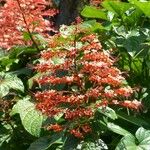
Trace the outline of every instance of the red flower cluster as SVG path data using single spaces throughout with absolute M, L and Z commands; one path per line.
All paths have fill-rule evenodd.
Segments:
M 74 129 L 70 130 L 70 133 L 76 137 L 79 138 L 83 139 L 85 134 L 90 133 L 92 131 L 91 127 L 87 124 L 85 124 L 81 126 L 76 128 L 77 129 Z
M 32 44 L 33 40 L 32 42 L 27 42 L 23 40 L 23 32 L 27 32 L 30 36 L 33 33 L 39 33 L 44 35 L 45 36 L 47 31 L 49 31 L 53 30 L 52 25 L 52 23 L 47 20 L 44 19 L 43 16 L 54 16 L 57 12 L 57 10 L 56 9 L 52 9 L 46 10 L 46 7 L 50 4 L 45 0 L 6 0 L 6 2 L 3 7 L 0 8 L 0 47 L 8 49 L 15 45 L 25 45 Z
M 49 126 L 48 125 L 47 130 L 52 130 L 56 132 L 59 132 L 63 130 L 63 127 L 60 125 L 57 124 L 53 124 Z
M 104 0 L 90 0 L 90 3 L 95 6 L 101 5 L 99 4 Z
M 134 101 L 130 101 L 131 96 L 133 91 L 129 86 L 125 85 L 124 78 L 121 73 L 121 71 L 114 66 L 115 60 L 110 54 L 110 52 L 102 49 L 102 47 L 96 35 L 93 34 L 89 35 L 85 35 L 84 37 L 76 39 L 75 44 L 71 41 L 69 45 L 71 48 L 63 48 L 61 51 L 59 43 L 56 47 L 51 49 L 52 50 L 44 51 L 41 54 L 42 61 L 35 68 L 45 74 L 36 81 L 42 86 L 46 84 L 52 89 L 50 90 L 46 90 L 42 92 L 38 92 L 34 95 L 38 102 L 37 104 L 37 108 L 50 117 L 52 117 L 61 113 L 67 122 L 67 124 L 64 128 L 77 137 L 83 138 L 85 133 L 91 132 L 90 126 L 88 125 L 93 118 L 97 108 L 101 106 L 105 107 L 108 105 L 116 105 L 125 107 L 137 110 L 141 107 L 141 103 L 135 100 Z M 75 45 L 78 45 L 79 43 L 83 45 L 79 47 L 81 48 L 76 47 L 72 48 Z M 62 89 L 57 88 L 62 85 L 64 85 Z M 59 62 L 54 62 L 55 59 L 60 60 Z M 86 124 L 86 126 L 83 125 Z

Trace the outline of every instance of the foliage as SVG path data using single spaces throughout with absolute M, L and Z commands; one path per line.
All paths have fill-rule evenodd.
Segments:
M 24 92 L 24 86 L 21 80 L 16 76 L 12 74 L 13 75 L 9 74 L 5 74 L 4 72 L 1 72 L 0 75 L 0 98 L 1 98 L 7 95 L 11 89 L 17 90 L 23 92 Z
M 16 115 L 14 114 L 19 113 L 22 123 L 22 124 L 24 127 L 31 135 L 39 137 L 40 135 L 42 124 L 46 118 L 39 112 L 36 110 L 34 104 L 29 101 L 28 98 L 24 98 L 23 100 L 19 100 L 13 107 L 11 113 L 11 115 Z
M 130 77 L 130 83 L 136 83 L 137 84 L 139 78 L 142 78 L 142 83 L 141 81 L 142 86 L 146 86 L 149 88 L 148 82 L 150 78 L 149 77 L 149 56 L 149 16 L 148 11 L 149 13 L 149 8 L 144 6 L 148 6 L 149 2 L 145 1 L 145 2 L 131 0 L 127 3 L 128 2 L 110 1 L 105 1 L 101 4 L 103 8 L 103 9 L 94 8 L 94 6 L 86 6 L 84 10 L 80 14 L 85 17 L 102 19 L 102 20 L 103 31 L 98 31 L 100 32 L 104 32 L 105 36 L 104 44 L 109 47 L 113 48 L 114 49 L 118 49 L 118 56 L 120 59 L 119 64 L 122 69 L 129 71 L 129 73 L 133 75 L 131 76 Z M 107 16 L 107 21 L 103 21 L 104 20 L 103 15 Z M 97 18 L 97 14 L 99 14 L 98 16 Z
M 128 150 L 132 149 L 134 150 L 149 149 L 150 145 L 150 139 L 149 141 L 150 135 L 150 130 L 147 130 L 142 127 L 140 127 L 136 132 L 134 137 L 132 134 L 128 134 L 124 135 L 124 136 L 121 140 L 119 144 L 117 145 L 116 150 L 124 149 Z
M 89 150 L 115 150 L 149 150 L 150 144 L 150 130 L 149 110 L 150 104 L 149 100 L 150 88 L 150 26 L 150 13 L 149 9 L 150 5 L 150 1 L 134 0 L 123 1 L 114 0 L 110 1 L 90 0 L 89 5 L 85 6 L 81 13 L 82 18 L 78 18 L 69 26 L 62 25 L 58 32 L 54 27 L 56 18 L 54 16 L 59 12 L 55 7 L 60 5 L 59 0 L 52 1 L 38 0 L 5 0 L 0 3 L 0 150 Z

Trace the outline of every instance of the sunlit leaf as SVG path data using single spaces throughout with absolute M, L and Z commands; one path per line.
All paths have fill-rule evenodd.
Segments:
M 42 124 L 43 122 L 46 118 L 42 113 L 37 110 L 36 110 L 35 106 L 32 102 L 28 101 L 31 99 L 28 97 L 26 98 L 22 99 L 24 100 L 19 100 L 14 106 L 12 110 L 11 115 L 13 115 L 17 113 L 20 115 L 21 120 L 24 127 L 28 132 L 34 136 L 39 137 L 40 135 Z
M 89 6 L 85 6 L 85 7 L 81 13 L 82 16 L 90 18 L 97 18 L 105 20 L 107 20 L 107 16 L 106 13 L 101 10 L 96 8 L 97 7 Z
M 2 72 L 0 72 L 0 96 L 1 98 L 5 96 L 9 93 L 10 89 L 12 89 L 18 91 L 24 92 L 24 86 L 22 82 L 16 75 Z

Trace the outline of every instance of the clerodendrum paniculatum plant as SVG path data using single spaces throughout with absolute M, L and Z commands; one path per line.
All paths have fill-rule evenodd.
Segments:
M 94 120 L 95 114 L 98 108 L 103 108 L 104 110 L 106 106 L 115 105 L 119 106 L 133 109 L 138 111 L 141 106 L 141 102 L 131 98 L 133 91 L 131 87 L 127 85 L 123 76 L 121 72 L 115 65 L 116 60 L 113 57 L 110 50 L 104 50 L 101 44 L 98 39 L 97 35 L 89 33 L 85 30 L 80 29 L 78 24 L 72 30 L 72 36 L 68 36 L 67 28 L 69 27 L 64 27 L 64 31 L 66 29 L 63 34 L 55 35 L 49 45 L 50 47 L 49 49 L 41 52 L 41 59 L 39 64 L 34 68 L 43 75 L 37 80 L 37 81 L 41 87 L 45 89 L 44 91 L 39 91 L 35 93 L 35 97 L 37 101 L 36 107 L 45 114 L 49 117 L 53 117 L 56 115 L 61 115 L 63 121 L 48 125 L 46 129 L 58 132 L 63 130 L 70 133 L 79 138 L 84 138 L 88 134 L 92 133 L 91 125 Z

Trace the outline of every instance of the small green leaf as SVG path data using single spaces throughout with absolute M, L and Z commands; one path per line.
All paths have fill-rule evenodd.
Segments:
M 96 18 L 106 20 L 108 20 L 107 17 L 106 13 L 101 10 L 96 8 L 97 7 L 89 6 L 85 6 L 85 7 L 81 13 L 82 16 L 85 17 L 92 18 Z
M 63 59 L 65 58 L 53 57 L 52 60 L 55 65 L 63 64 L 65 60 Z
M 40 135 L 42 124 L 45 121 L 46 117 L 42 115 L 42 113 L 37 110 L 36 111 L 35 105 L 31 102 L 29 100 L 30 98 L 28 97 L 26 98 L 22 99 L 24 100 L 19 100 L 14 106 L 12 110 L 11 115 L 13 115 L 17 113 L 19 113 L 22 123 L 24 127 L 28 132 L 34 136 L 39 137 Z
M 23 39 L 27 41 L 32 39 L 31 38 L 31 37 L 29 33 L 27 32 L 23 32 Z
M 78 145 L 76 150 L 108 150 L 108 148 L 104 141 L 100 139 L 99 139 L 95 141 L 93 141 L 83 142 L 83 141 L 79 144 Z
M 106 108 L 100 107 L 97 109 L 99 113 L 100 112 L 102 114 L 103 114 L 108 117 L 114 120 L 117 119 L 117 115 L 115 111 L 109 107 L 104 107 Z
M 80 26 L 80 28 L 86 29 L 90 31 L 104 30 L 106 29 L 99 23 L 95 20 L 87 20 L 89 21 L 84 21 Z
M 42 73 L 38 73 L 36 74 L 28 80 L 27 85 L 28 83 L 28 88 L 31 89 L 33 87 L 34 83 L 34 81 L 40 77 L 41 75 L 42 77 Z
M 10 141 L 13 133 L 13 131 L 12 127 L 8 124 L 1 123 L 0 126 L 0 149 L 1 147 L 3 144 L 3 143 L 8 142 Z
M 43 47 L 44 45 L 44 49 L 46 47 L 48 43 L 44 37 L 42 35 L 38 34 L 35 34 L 33 35 L 36 40 L 37 41 L 41 43 L 42 45 Z

